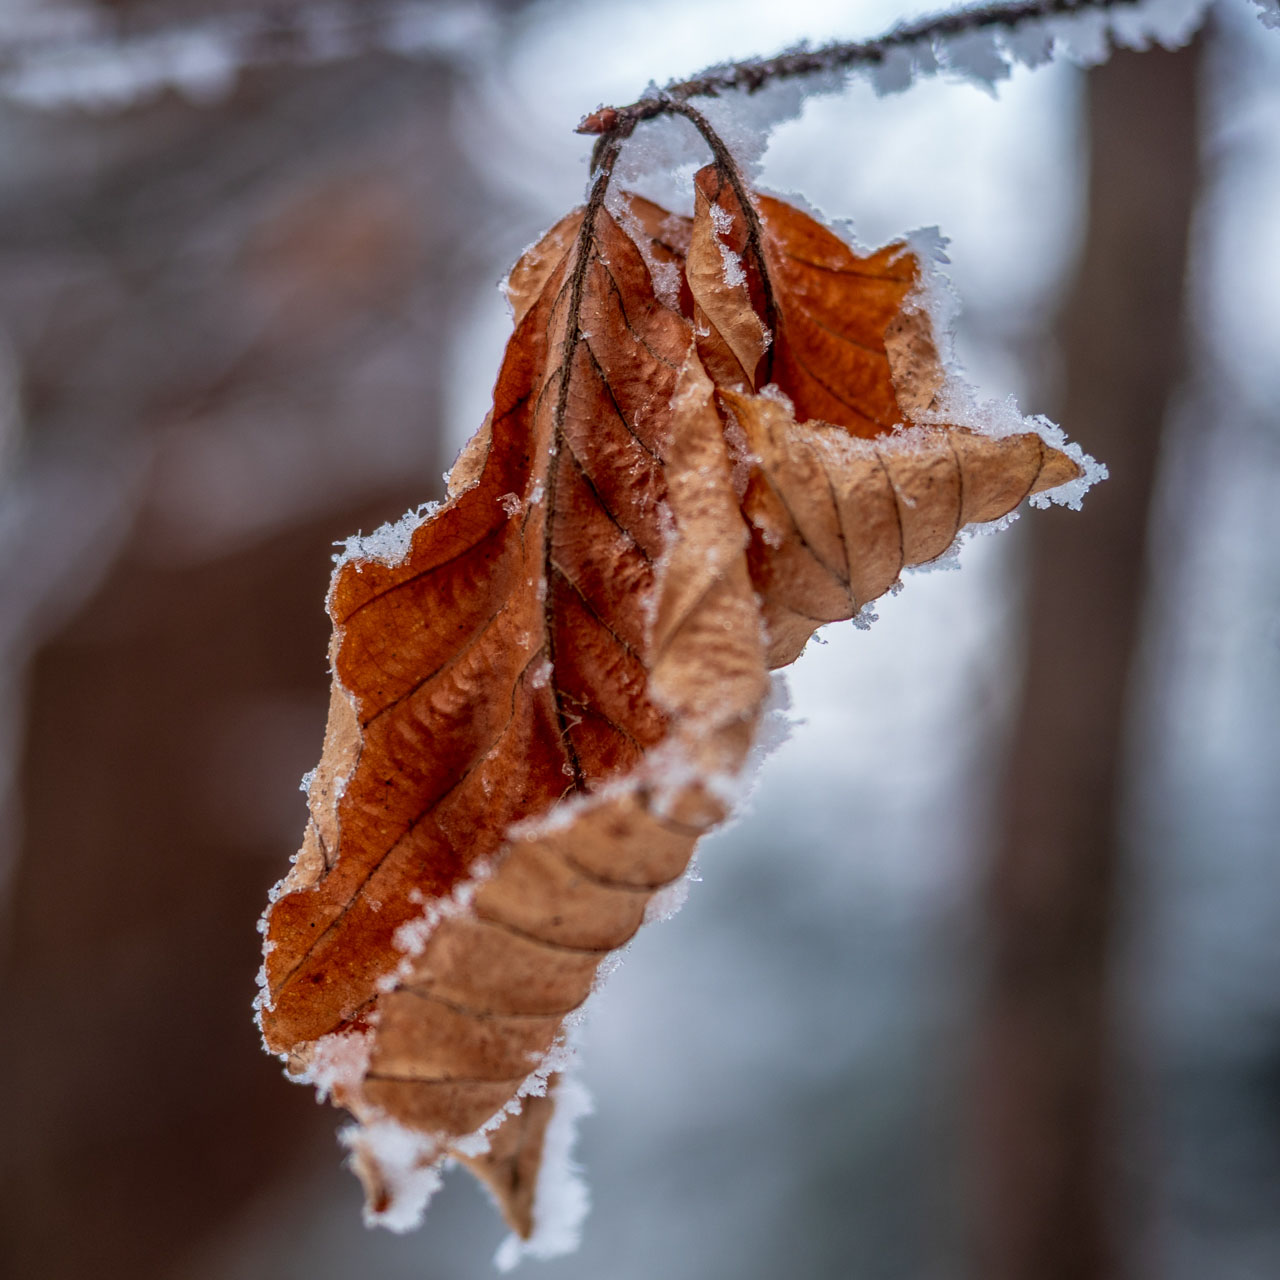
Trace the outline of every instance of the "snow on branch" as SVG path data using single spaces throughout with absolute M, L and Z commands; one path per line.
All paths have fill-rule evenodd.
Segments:
M 0 15 L 0 96 L 29 107 L 115 110 L 131 107 L 171 88 L 200 103 L 217 100 L 228 92 L 242 71 L 260 67 L 321 64 L 377 52 L 406 56 L 458 58 L 486 51 L 497 33 L 497 18 L 491 6 L 478 0 L 440 4 L 424 0 L 331 0 L 259 9 L 222 9 L 205 18 L 176 23 L 170 18 L 111 14 L 98 8 L 36 7 Z
M 1280 0 L 1253 0 L 1259 8 L 1259 17 L 1264 26 L 1280 30 Z
M 19 5 L 0 15 L 0 96 L 34 108 L 123 109 L 173 88 L 199 103 L 218 99 L 232 87 L 241 71 L 266 66 L 323 64 L 376 52 L 454 58 L 480 55 L 493 47 L 499 21 L 492 5 L 479 0 L 433 3 L 429 0 L 304 0 L 295 4 L 219 10 L 205 18 L 177 22 L 163 13 L 120 14 L 89 6 Z M 1010 74 L 1012 64 L 1041 65 L 1059 53 L 1084 66 L 1104 61 L 1112 45 L 1143 49 L 1153 43 L 1178 48 L 1197 27 L 1210 0 L 1015 0 L 950 11 L 899 25 L 874 40 L 797 47 L 772 58 L 722 64 L 617 108 L 603 108 L 584 119 L 581 132 L 629 135 L 640 122 L 673 113 L 670 103 L 736 92 L 754 96 L 764 87 L 804 81 L 806 94 L 836 91 L 854 71 L 867 74 L 880 94 L 905 90 L 918 76 L 949 72 L 990 87 Z M 1280 0 L 1255 0 L 1264 25 L 1280 27 Z
M 601 107 L 580 123 L 580 133 L 627 137 L 641 121 L 681 113 L 681 104 L 695 98 L 714 99 L 729 94 L 753 96 L 768 88 L 804 81 L 806 93 L 839 92 L 852 72 L 866 73 L 880 94 L 905 90 L 918 76 L 949 72 L 988 87 L 1011 74 L 1012 63 L 1039 66 L 1059 53 L 1084 66 L 1104 62 L 1112 47 L 1147 48 L 1154 42 L 1173 49 L 1185 43 L 1199 25 L 1210 0 L 1017 0 L 952 11 L 899 25 L 877 38 L 860 42 L 838 42 L 811 49 L 803 45 L 771 58 L 722 64 L 660 90 L 655 86 L 636 102 L 620 107 Z M 793 92 L 779 119 L 793 113 L 799 99 Z M 1261 4 L 1276 4 L 1279 0 L 1257 0 Z
M 204 18 L 177 22 L 162 13 L 121 14 L 95 6 L 16 5 L 0 13 L 0 96 L 36 108 L 123 109 L 172 88 L 199 102 L 219 99 L 246 69 L 278 65 L 316 65 L 378 52 L 412 56 L 471 57 L 491 49 L 499 22 L 493 6 L 481 0 L 434 3 L 429 0 L 303 0 L 295 4 L 221 9 Z M 720 65 L 619 108 L 603 108 L 585 119 L 582 132 L 629 134 L 639 122 L 672 112 L 669 103 L 739 91 L 754 96 L 762 87 L 804 80 L 810 93 L 840 88 L 850 72 L 866 73 L 881 94 L 906 89 L 918 76 L 946 72 L 990 86 L 1010 74 L 1011 64 L 1041 65 L 1058 52 L 1085 66 L 1104 60 L 1112 44 L 1140 49 L 1154 43 L 1177 48 L 1194 32 L 1210 0 L 1016 0 L 951 11 L 900 25 L 876 39 L 793 49 L 775 57 Z M 1280 0 L 1255 0 L 1264 25 L 1280 27 Z

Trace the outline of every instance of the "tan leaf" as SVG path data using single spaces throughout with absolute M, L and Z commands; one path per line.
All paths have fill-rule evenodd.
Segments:
M 457 1156 L 490 1187 L 517 1234 L 528 1237 L 568 1024 L 594 987 L 601 963 L 634 935 L 653 895 L 684 873 L 697 838 L 725 816 L 729 787 L 754 742 L 770 668 L 790 662 L 821 623 L 852 616 L 896 582 L 903 568 L 942 555 L 964 525 L 1003 517 L 1029 494 L 1074 478 L 1077 464 L 1030 432 L 995 438 L 950 426 L 903 426 L 933 406 L 944 380 L 926 313 L 917 305 L 918 263 L 901 245 L 862 258 L 796 208 L 744 192 L 737 175 L 702 171 L 692 221 L 630 196 L 605 209 L 602 189 L 522 256 L 506 285 L 516 319 L 486 422 L 455 463 L 443 507 L 352 543 L 331 584 L 333 695 L 323 757 L 309 787 L 311 817 L 300 852 L 268 908 L 260 1019 L 266 1045 L 361 1122 L 347 1137 L 373 1219 L 410 1226 L 443 1158 Z
M 761 598 L 770 667 L 793 662 L 820 624 L 853 617 L 897 582 L 902 570 L 946 554 L 965 525 L 1000 519 L 1029 496 L 1079 477 L 1079 466 L 1033 432 L 994 437 L 952 426 L 910 427 L 916 415 L 934 409 L 945 380 L 928 314 L 920 302 L 920 264 L 904 243 L 861 256 L 805 212 L 763 195 L 748 196 L 748 210 L 733 179 L 712 165 L 698 172 L 688 271 L 699 351 L 709 369 L 719 369 L 720 398 L 750 465 L 743 509 L 752 529 L 751 571 Z M 746 394 L 769 383 L 781 393 L 768 398 Z
M 561 222 L 514 272 L 518 323 L 498 380 L 491 422 L 461 462 L 447 505 L 413 529 L 404 558 L 355 556 L 338 568 L 332 589 L 334 696 L 325 755 L 311 787 L 312 815 L 302 852 L 269 912 L 261 1023 L 267 1045 L 324 1084 L 363 1121 L 390 1119 L 430 1139 L 421 1159 L 440 1157 L 516 1100 L 590 989 L 598 963 L 637 929 L 650 895 L 683 873 L 697 836 L 725 813 L 714 780 L 733 773 L 747 751 L 766 686 L 758 614 L 746 564 L 747 531 L 738 506 L 712 387 L 697 359 L 686 320 L 657 303 L 640 250 L 602 208 L 584 256 Z M 375 1211 L 392 1181 L 368 1143 L 359 1160 Z M 528 1186 L 492 1154 L 485 1172 L 494 1186 Z M 474 896 L 443 919 L 426 915 L 466 883 Z M 516 1229 L 529 1230 L 528 1203 L 514 1192 L 505 1205 Z M 504 1138 L 497 1151 L 522 1168 L 533 1157 Z
M 742 507 L 753 529 L 750 563 L 768 636 L 768 664 L 775 668 L 793 662 L 817 628 L 827 622 L 853 617 L 897 582 L 903 569 L 932 561 L 949 549 L 964 526 L 998 519 L 1017 507 L 1024 498 L 1075 478 L 1076 464 L 1032 433 L 993 438 L 956 428 L 923 428 L 887 434 L 874 441 L 852 437 L 842 428 L 819 422 L 796 424 L 788 406 L 773 399 L 724 391 L 721 397 L 743 431 L 753 467 Z
M 756 194 L 754 216 L 748 215 L 733 183 L 712 164 L 695 175 L 696 201 L 689 278 L 694 300 L 712 333 L 699 335 L 699 349 L 711 370 L 719 366 L 715 350 L 721 341 L 733 351 L 744 378 L 719 377 L 721 385 L 743 384 L 754 391 L 772 382 L 791 400 L 798 421 L 818 420 L 842 426 L 852 434 L 868 438 L 884 433 L 930 405 L 943 380 L 925 311 L 908 304 L 920 281 L 918 260 L 903 242 L 861 256 L 805 212 L 772 197 Z

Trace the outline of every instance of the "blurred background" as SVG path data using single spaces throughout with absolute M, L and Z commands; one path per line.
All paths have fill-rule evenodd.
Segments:
M 1112 470 L 1078 515 L 1054 508 L 965 548 L 962 571 L 911 576 L 869 633 L 830 627 L 791 671 L 793 734 L 762 768 L 750 814 L 705 844 L 687 906 L 639 937 L 589 1018 L 582 1073 L 597 1106 L 579 1134 L 594 1204 L 578 1255 L 525 1267 L 564 1280 L 848 1275 L 863 1280 L 1061 1280 L 1116 1276 L 1248 1280 L 1280 1275 L 1280 225 L 1280 40 L 1246 4 L 1222 3 L 1192 47 L 1014 72 L 995 95 L 945 76 L 884 99 L 859 80 L 773 132 L 761 181 L 851 221 L 865 245 L 935 224 L 950 238 L 960 354 L 980 391 L 1050 415 Z M 711 63 L 813 41 L 867 37 L 923 9 L 875 0 L 672 0 L 226 5 L 206 0 L 69 5 L 6 0 L 0 15 L 0 1050 L 0 1273 L 17 1277 L 441 1280 L 486 1275 L 504 1228 L 470 1178 L 456 1172 L 414 1236 L 366 1232 L 334 1138 L 339 1116 L 283 1080 L 250 1021 L 259 915 L 304 826 L 298 777 L 318 759 L 327 698 L 325 594 L 333 542 L 441 493 L 441 474 L 483 415 L 509 323 L 497 283 L 523 247 L 583 195 L 588 145 L 571 132 L 580 115 Z

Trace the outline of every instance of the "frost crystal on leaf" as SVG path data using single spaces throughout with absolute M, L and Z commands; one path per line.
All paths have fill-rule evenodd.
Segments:
M 337 544 L 342 550 L 334 557 L 335 565 L 340 567 L 350 562 L 373 562 L 392 568 L 406 558 L 414 531 L 439 508 L 439 503 L 428 502 L 406 513 L 398 520 L 384 524 L 367 535 L 356 534 Z
M 513 1233 L 503 1241 L 494 1259 L 495 1267 L 504 1272 L 511 1270 L 525 1257 L 548 1259 L 574 1252 L 579 1245 L 582 1226 L 590 1207 L 590 1196 L 580 1166 L 572 1156 L 578 1123 L 594 1110 L 590 1094 L 571 1072 L 565 1072 L 550 1096 L 555 1108 L 544 1139 L 544 1153 L 535 1198 L 537 1209 L 532 1233 L 526 1240 Z

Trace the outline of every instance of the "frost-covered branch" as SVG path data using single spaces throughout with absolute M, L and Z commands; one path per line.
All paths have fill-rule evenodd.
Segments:
M 1280 30 L 1280 0 L 1253 0 L 1260 10 L 1259 17 L 1264 26 Z
M 164 14 L 115 15 L 96 8 L 40 8 L 0 16 L 0 96 L 38 108 L 78 107 L 100 110 L 125 108 L 172 88 L 199 102 L 220 98 L 244 70 L 267 66 L 323 64 L 376 52 L 413 56 L 455 57 L 486 49 L 497 31 L 497 17 L 487 3 L 432 3 L 428 0 L 326 0 L 316 3 L 220 9 L 203 18 L 176 23 Z
M 208 16 L 177 22 L 163 10 L 112 12 L 96 6 L 18 6 L 0 15 L 0 96 L 37 108 L 121 109 L 172 88 L 200 102 L 222 97 L 245 69 L 283 65 L 316 65 L 377 53 L 455 57 L 481 54 L 491 48 L 499 21 L 493 6 L 480 0 L 433 3 L 427 0 L 298 0 L 294 3 L 214 9 Z M 949 72 L 989 85 L 1007 76 L 1014 61 L 1033 66 L 1049 61 L 1057 50 L 1085 66 L 1104 61 L 1110 47 L 1181 46 L 1197 26 L 1209 0 L 1015 0 L 952 11 L 899 25 L 876 39 L 797 48 L 773 57 L 719 65 L 619 108 L 602 108 L 583 121 L 581 132 L 628 136 L 639 122 L 672 113 L 670 103 L 805 81 L 810 91 L 822 91 L 824 79 L 837 89 L 851 72 L 865 72 L 881 94 L 906 89 L 917 76 Z M 1280 25 L 1280 0 L 1254 0 L 1266 25 Z
M 688 80 L 673 82 L 624 107 L 602 107 L 581 121 L 578 132 L 627 137 L 641 121 L 680 113 L 680 104 L 696 98 L 714 98 L 729 92 L 753 94 L 768 86 L 795 80 L 827 80 L 837 89 L 851 71 L 867 72 L 880 93 L 905 89 L 916 77 L 948 70 L 989 85 L 1009 74 L 1012 61 L 1034 66 L 1050 61 L 1058 45 L 1075 61 L 1089 65 L 1105 60 L 1112 43 L 1141 49 L 1155 42 L 1173 48 L 1185 43 L 1198 24 L 1209 0 L 1017 0 L 952 11 L 903 24 L 869 41 L 832 43 L 813 49 L 802 46 L 768 59 L 754 59 L 712 67 Z

